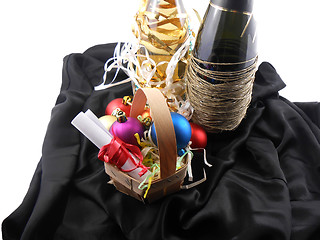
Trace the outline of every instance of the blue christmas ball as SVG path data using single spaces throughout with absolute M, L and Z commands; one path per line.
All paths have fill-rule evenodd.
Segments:
M 174 112 L 170 112 L 175 132 L 176 137 L 177 149 L 179 150 L 186 147 L 188 144 L 191 138 L 191 128 L 190 124 L 186 118 L 180 114 Z M 151 127 L 151 137 L 153 142 L 157 145 L 157 141 L 155 128 L 154 123 Z

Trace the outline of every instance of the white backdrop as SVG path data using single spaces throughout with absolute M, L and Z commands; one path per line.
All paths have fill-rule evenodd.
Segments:
M 1 1 L 0 28 L 0 43 L 1 117 L 0 132 L 1 136 L 0 181 L 0 222 L 19 206 L 25 195 L 37 164 L 41 156 L 41 148 L 47 125 L 50 119 L 51 110 L 59 93 L 61 81 L 62 59 L 66 54 L 82 52 L 93 45 L 111 42 L 131 40 L 131 23 L 138 6 L 139 0 L 93 0 L 89 1 L 79 0 L 60 0 L 50 1 L 28 0 Z M 258 23 L 259 61 L 268 61 L 275 67 L 287 86 L 280 94 L 292 101 L 320 101 L 319 87 L 320 78 L 319 74 L 320 38 L 319 30 L 320 18 L 319 14 L 320 2 L 316 0 L 306 0 L 302 2 L 295 0 L 255 0 L 255 16 Z M 194 7 L 202 16 L 210 0 L 183 0 L 189 13 Z

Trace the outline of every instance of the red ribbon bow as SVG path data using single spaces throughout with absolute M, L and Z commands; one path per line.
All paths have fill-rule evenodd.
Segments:
M 130 172 L 138 168 L 139 168 L 143 169 L 138 173 L 140 177 L 145 174 L 148 170 L 148 168 L 142 164 L 143 157 L 139 147 L 123 142 L 122 140 L 115 136 L 114 136 L 110 143 L 106 145 L 101 148 L 98 154 L 98 158 L 102 161 L 116 165 L 121 171 L 126 172 Z M 134 168 L 129 170 L 124 170 L 120 168 L 125 164 L 126 161 L 131 161 L 135 166 Z M 131 153 L 140 160 L 138 163 L 136 162 L 130 153 Z

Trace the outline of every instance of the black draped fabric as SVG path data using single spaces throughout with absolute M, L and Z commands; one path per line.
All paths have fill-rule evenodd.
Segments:
M 9 216 L 3 222 L 2 227 L 4 240 L 21 239 L 25 240 L 78 239 L 130 239 L 134 240 L 147 239 L 194 239 L 280 240 L 284 239 L 301 240 L 320 240 L 320 103 L 293 103 L 277 94 L 285 85 L 273 67 L 268 63 L 262 63 L 256 75 L 252 103 L 243 122 L 235 131 L 208 135 L 207 159 L 214 166 L 210 168 L 203 163 L 203 153 L 196 152 L 192 163 L 195 180 L 202 178 L 204 167 L 207 174 L 207 180 L 197 187 L 170 195 L 154 203 L 145 205 L 133 198 L 118 192 L 113 185 L 108 184 L 109 178 L 104 172 L 103 163 L 97 159 L 98 149 L 69 123 L 81 111 L 90 109 L 98 116 L 102 116 L 106 106 L 111 100 L 131 93 L 131 84 L 126 84 L 100 91 L 94 91 L 92 87 L 101 83 L 105 61 L 113 55 L 114 44 L 94 46 L 82 54 L 71 54 L 64 59 L 62 86 L 54 108 L 43 145 L 43 154 L 22 204 Z M 118 82 L 127 77 L 121 71 L 117 78 Z

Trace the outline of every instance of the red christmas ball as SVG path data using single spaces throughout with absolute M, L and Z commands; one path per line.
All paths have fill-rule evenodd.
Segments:
M 118 108 L 123 111 L 126 115 L 126 116 L 130 116 L 131 106 L 131 105 L 123 103 L 123 98 L 117 98 L 113 100 L 107 105 L 105 112 L 105 115 L 112 115 L 113 112 Z
M 189 141 L 192 141 L 191 148 L 205 148 L 207 144 L 207 135 L 205 131 L 200 125 L 190 122 L 191 130 L 191 140 Z

